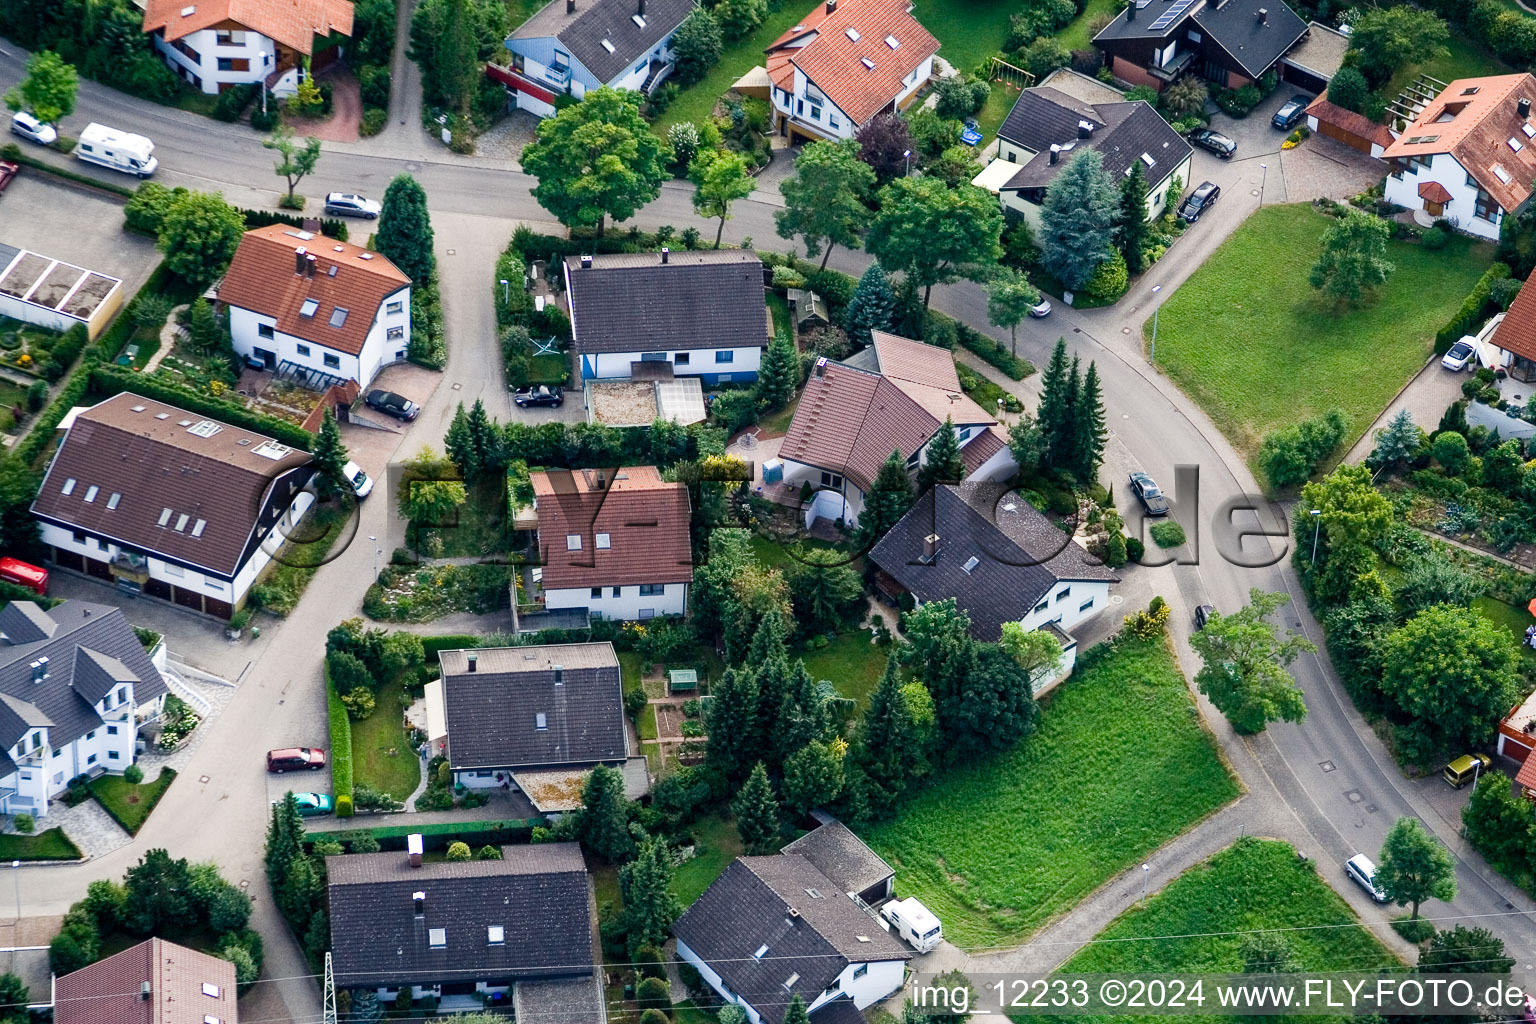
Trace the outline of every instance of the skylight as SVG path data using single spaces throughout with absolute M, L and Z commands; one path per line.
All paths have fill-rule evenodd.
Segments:
M 291 453 L 291 448 L 271 440 L 265 440 L 251 451 L 255 455 L 275 461 L 279 460 Z
M 1521 131 L 1525 134 L 1527 138 L 1536 138 L 1536 127 L 1527 121 L 1522 124 Z
M 536 730 L 547 730 L 547 715 L 543 712 L 538 712 L 536 715 Z
M 304 317 L 313 317 L 318 307 L 318 301 L 314 299 L 305 299 L 301 307 L 300 315 Z
M 96 485 L 91 485 L 88 489 L 84 497 L 84 501 L 88 503 L 92 503 L 94 502 L 99 491 L 99 487 Z
M 789 990 L 800 979 L 800 975 L 796 972 L 791 974 L 784 983 L 784 989 Z
M 1502 183 L 1507 184 L 1511 183 L 1512 177 L 1508 171 L 1501 165 L 1495 164 L 1492 168 L 1493 173 Z
M 849 40 L 856 42 L 859 41 L 861 37 L 859 32 L 854 27 L 845 28 L 845 34 Z
M 488 937 L 488 943 L 494 945 L 504 944 L 505 938 L 504 926 L 498 925 L 489 925 L 487 929 Z
M 646 28 L 646 23 L 645 18 L 638 13 L 631 15 L 631 19 L 639 28 Z
M 1522 143 L 1515 137 L 1511 137 L 1507 140 L 1507 144 L 1513 152 L 1519 153 L 1524 147 Z
M 971 556 L 964 564 L 961 568 L 968 574 L 972 574 L 979 564 L 979 558 L 975 556 Z
M 329 320 L 330 327 L 339 328 L 343 326 L 347 318 L 349 310 L 341 307 L 334 308 Z
M 759 947 L 753 954 L 754 959 L 761 959 L 766 953 L 769 947 L 765 944 Z
M 900 48 L 900 42 L 892 35 L 887 35 L 884 40 L 885 43 L 890 49 L 895 50 Z
M 195 538 L 200 537 L 202 534 L 206 525 L 206 520 L 202 519 L 198 519 L 193 526 L 191 532 L 191 536 Z
M 110 510 L 114 510 L 118 507 L 121 497 L 121 492 L 113 492 L 110 496 L 106 507 Z
M 1477 94 L 1481 88 L 1478 86 L 1472 86 L 1463 89 L 1461 93 L 1462 96 Z
M 161 412 L 154 417 L 158 420 L 164 420 L 169 418 L 169 413 Z
M 601 44 L 605 51 L 611 54 L 615 52 L 615 47 L 608 39 L 602 39 Z
M 1145 165 L 1149 168 L 1155 165 L 1156 159 L 1149 154 L 1144 152 L 1140 158 Z
M 175 532 L 185 532 L 186 527 L 190 518 L 189 514 L 180 514 L 174 527 Z
M 139 404 L 131 407 L 131 411 L 135 413 L 139 413 L 146 410 L 146 406 Z
M 218 985 L 206 982 L 201 985 L 202 994 L 209 997 L 218 998 L 220 995 L 220 989 Z
M 441 949 L 446 947 L 446 928 L 431 928 L 428 930 L 429 946 L 432 948 Z
M 314 238 L 313 233 L 301 230 L 289 230 L 282 232 L 286 235 L 307 241 Z
M 201 420 L 187 428 L 187 432 L 196 436 L 207 438 L 211 438 L 222 430 L 222 426 L 210 420 Z
M 172 510 L 166 506 L 162 511 L 157 524 L 158 525 L 163 527 L 167 524 L 172 514 Z
M 874 70 L 876 66 L 874 62 L 869 57 L 861 58 L 861 62 L 868 70 Z
M 595 546 L 599 549 L 607 549 L 611 548 L 611 535 L 608 533 L 599 533 L 595 535 Z
M 64 484 L 61 490 L 62 495 L 67 496 L 71 495 L 77 482 L 75 478 L 68 478 Z

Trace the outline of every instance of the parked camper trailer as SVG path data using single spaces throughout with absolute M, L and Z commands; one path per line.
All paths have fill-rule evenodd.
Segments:
M 146 137 L 118 130 L 93 122 L 81 132 L 75 152 L 79 158 L 120 172 L 134 174 L 143 179 L 155 174 L 159 162 L 153 155 L 154 143 Z
M 920 953 L 931 952 L 942 940 L 942 929 L 939 920 L 914 896 L 905 899 L 888 901 L 880 909 L 880 913 L 894 928 L 900 937 Z

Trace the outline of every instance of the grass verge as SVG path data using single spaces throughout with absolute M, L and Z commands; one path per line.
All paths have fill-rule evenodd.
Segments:
M 944 921 L 946 937 L 960 946 L 1010 945 L 1021 941 L 1109 879 L 1237 796 L 1240 789 L 1220 758 L 1214 739 L 1205 731 L 1184 680 L 1165 643 L 1122 638 L 1083 653 L 1071 678 L 1050 697 L 1038 733 L 999 756 L 975 759 L 946 771 L 942 785 L 929 786 L 906 803 L 895 820 L 870 831 L 866 841 L 898 870 L 898 890 L 918 897 Z
M 1321 249 L 1321 234 L 1332 221 L 1305 204 L 1266 207 L 1254 213 L 1160 309 L 1157 361 L 1170 377 L 1209 413 L 1222 432 L 1251 459 L 1264 435 L 1276 428 L 1338 408 L 1348 416 L 1349 432 L 1339 450 L 1346 451 L 1430 355 L 1434 334 L 1457 309 L 1492 257 L 1492 247 L 1458 236 L 1436 253 L 1405 242 L 1390 242 L 1388 257 L 1397 267 L 1385 285 L 1358 307 L 1338 306 L 1311 287 L 1307 276 Z M 1266 286 L 1255 292 L 1251 282 L 1263 280 Z M 1144 325 L 1144 336 L 1150 337 L 1151 318 Z
M 370 718 L 350 723 L 353 776 L 354 784 L 362 784 L 377 792 L 385 793 L 402 802 L 413 793 L 421 778 L 420 762 L 402 725 L 406 699 L 401 681 L 397 678 L 381 686 L 376 695 L 376 708 Z
M 84 855 L 61 829 L 56 827 L 34 835 L 24 835 L 12 833 L 0 834 L 0 861 L 9 860 L 33 861 L 40 860 L 78 860 Z
M 89 784 L 93 796 L 117 823 L 131 835 L 135 835 L 178 774 L 171 768 L 165 766 L 155 780 L 136 784 L 130 783 L 118 775 L 103 775 Z
M 345 511 L 334 505 L 324 505 L 313 508 L 303 516 L 281 549 L 282 561 L 273 558 L 252 590 L 254 601 L 261 609 L 281 617 L 288 615 L 296 606 L 319 566 L 323 564 L 330 549 L 340 534 L 345 521 Z

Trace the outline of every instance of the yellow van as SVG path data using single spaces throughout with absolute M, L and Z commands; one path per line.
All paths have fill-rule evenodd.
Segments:
M 1477 753 L 1461 756 L 1445 766 L 1442 773 L 1445 780 L 1455 788 L 1459 789 L 1473 781 L 1479 772 L 1487 771 L 1491 765 L 1491 760 L 1486 754 Z

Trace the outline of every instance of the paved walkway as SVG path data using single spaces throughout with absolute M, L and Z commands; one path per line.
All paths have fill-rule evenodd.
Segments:
M 363 828 L 432 825 L 523 819 L 539 816 L 537 811 L 522 793 L 506 790 L 490 790 L 490 801 L 481 807 L 434 811 L 383 813 L 361 813 L 351 818 L 337 818 L 333 816 L 308 819 L 305 826 L 308 832 L 344 832 Z
M 1394 399 L 1349 450 L 1343 461 L 1350 463 L 1361 463 L 1375 447 L 1374 434 L 1402 410 L 1407 409 L 1415 423 L 1427 432 L 1435 429 L 1448 406 L 1462 397 L 1460 388 L 1468 375 L 1446 370 L 1442 367 L 1438 356 L 1431 356 L 1424 366 L 1400 391 Z

